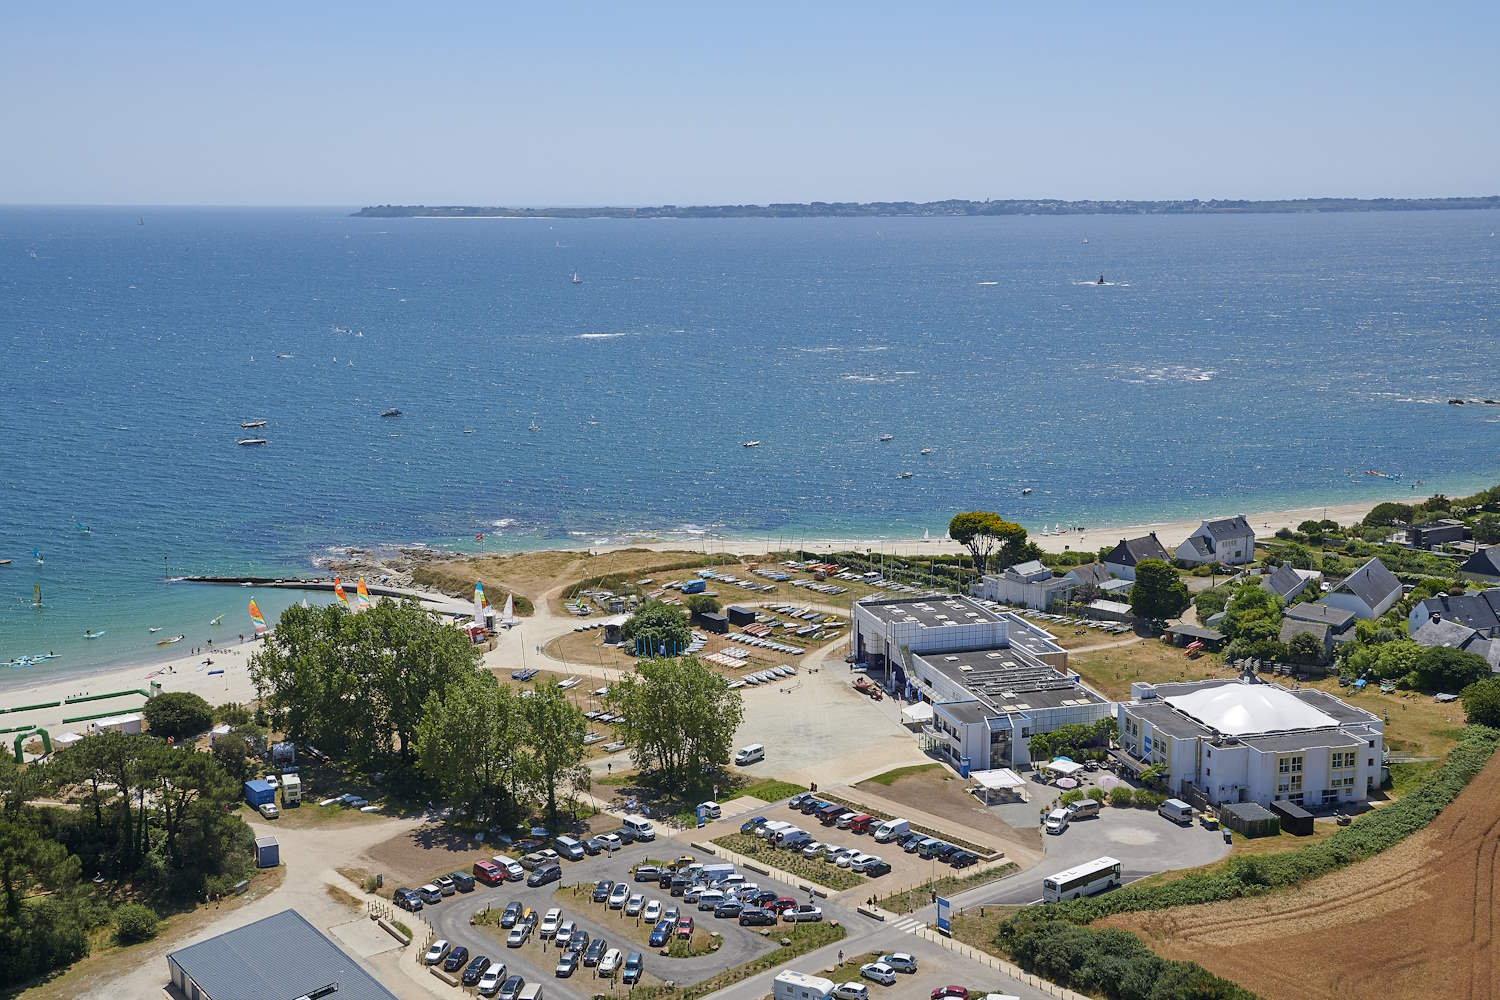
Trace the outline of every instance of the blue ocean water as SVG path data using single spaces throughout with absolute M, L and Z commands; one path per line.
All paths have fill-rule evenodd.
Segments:
M 153 655 L 151 624 L 199 643 L 220 611 L 227 635 L 249 630 L 241 591 L 165 584 L 163 574 L 301 571 L 332 546 L 422 541 L 495 547 L 586 542 L 636 531 L 796 537 L 940 535 L 954 509 L 995 508 L 1026 523 L 1111 523 L 1330 502 L 1392 489 L 1362 472 L 1376 467 L 1452 491 L 1500 481 L 1500 406 L 1446 406 L 1448 396 L 1499 396 L 1500 215 L 1460 212 L 1204 217 L 653 221 L 350 219 L 343 210 L 10 209 L 0 214 L 0 559 L 0 660 L 50 649 L 64 654 L 42 670 Z M 272 618 L 290 596 L 256 594 Z M 270 439 L 263 449 L 234 444 L 252 432 Z M 239 429 L 251 417 L 270 421 L 262 432 Z

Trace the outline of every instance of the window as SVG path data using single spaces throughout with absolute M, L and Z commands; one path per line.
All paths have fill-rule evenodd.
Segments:
M 1290 758 L 1283 757 L 1278 759 L 1278 772 L 1281 774 L 1286 774 L 1290 773 Z

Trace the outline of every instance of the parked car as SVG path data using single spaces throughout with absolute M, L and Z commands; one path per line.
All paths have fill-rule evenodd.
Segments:
M 432 883 L 438 887 L 441 895 L 445 897 L 454 895 L 456 891 L 456 886 L 451 876 L 438 876 Z
M 577 952 L 564 949 L 559 956 L 554 971 L 555 978 L 569 978 L 576 971 L 579 961 Z
M 279 810 L 277 806 L 273 801 L 260 804 L 257 808 L 261 815 L 267 819 L 275 819 L 279 817 Z
M 602 879 L 595 883 L 592 894 L 592 901 L 596 903 L 601 903 L 606 902 L 614 888 L 616 883 L 608 879 Z
M 644 895 L 638 894 L 633 894 L 628 899 L 624 908 L 624 912 L 627 917 L 632 917 L 640 915 L 645 903 Z
M 642 910 L 641 915 L 643 922 L 654 924 L 661 917 L 662 905 L 658 900 L 653 899 L 646 903 Z
M 827 845 L 818 841 L 814 841 L 802 847 L 801 852 L 804 857 L 812 859 L 817 857 L 826 850 Z
M 950 866 L 956 869 L 962 869 L 973 865 L 977 863 L 979 859 L 977 855 L 972 852 L 965 850 L 960 850 L 949 856 L 947 860 Z
M 613 977 L 617 971 L 622 960 L 622 954 L 618 948 L 610 948 L 601 955 L 597 968 L 598 975 L 602 977 Z
M 638 838 L 637 832 L 629 827 L 623 825 L 611 834 L 606 835 L 606 837 L 613 836 L 623 844 L 627 844 L 634 843 Z
M 697 908 L 701 911 L 710 912 L 714 910 L 726 899 L 722 891 L 709 889 L 702 892 L 697 898 Z
M 626 955 L 622 968 L 621 980 L 624 985 L 633 985 L 639 981 L 643 973 L 643 956 L 638 952 L 631 952 Z
M 505 907 L 502 913 L 500 924 L 501 928 L 508 929 L 513 928 L 520 918 L 522 911 L 522 906 L 520 902 L 516 901 L 511 901 Z
M 440 888 L 431 882 L 420 887 L 418 891 L 423 903 L 428 904 L 432 904 L 440 902 L 442 898 L 442 893 Z
M 934 852 L 934 856 L 939 860 L 946 861 L 962 850 L 955 845 L 944 843 Z
M 497 994 L 501 987 L 505 973 L 505 965 L 491 965 L 480 978 L 476 988 L 477 995 L 484 997 L 493 997 Z
M 874 863 L 870 864 L 866 867 L 864 872 L 867 876 L 874 877 L 879 877 L 890 873 L 892 871 L 890 864 L 882 860 L 877 859 Z
M 443 963 L 444 971 L 452 973 L 457 972 L 465 966 L 469 959 L 469 950 L 463 946 L 458 946 L 451 949 L 447 958 Z
M 851 824 L 858 814 L 851 811 L 838 814 L 833 824 L 839 829 L 849 829 Z
M 653 948 L 660 948 L 666 946 L 676 926 L 676 919 L 661 919 L 655 923 L 648 939 L 649 946 Z
M 932 989 L 930 996 L 931 1000 L 943 1000 L 943 998 L 956 998 L 956 1000 L 969 1000 L 970 995 L 968 989 L 962 986 L 952 984 Z
M 562 875 L 560 866 L 554 862 L 534 870 L 527 878 L 526 884 L 531 887 L 542 886 L 561 879 Z
M 796 901 L 793 897 L 782 896 L 766 904 L 765 908 L 769 909 L 778 914 L 778 915 L 798 905 Z
M 587 855 L 594 856 L 599 855 L 604 848 L 604 846 L 600 838 L 596 837 L 591 837 L 582 841 L 582 845 L 584 850 Z
M 590 937 L 589 933 L 581 928 L 577 928 L 570 937 L 566 949 L 581 956 L 588 946 L 590 942 Z
M 609 833 L 597 838 L 605 851 L 612 853 L 621 849 L 624 845 L 622 838 L 616 833 Z
M 836 986 L 830 995 L 837 1000 L 868 1000 L 869 996 L 868 987 L 858 982 L 846 982 Z
M 740 831 L 743 834 L 751 833 L 766 822 L 766 816 L 755 816 L 745 821 L 741 824 Z
M 435 965 L 442 961 L 447 955 L 451 945 L 446 939 L 437 939 L 425 953 L 423 960 L 425 965 Z
M 504 872 L 506 879 L 510 881 L 521 881 L 525 876 L 525 869 L 516 861 L 504 855 L 496 855 L 491 857 L 490 861 Z
M 576 929 L 575 923 L 570 920 L 565 920 L 559 924 L 554 935 L 554 939 L 557 947 L 565 950 L 571 938 Z
M 717 802 L 707 801 L 699 804 L 698 808 L 707 820 L 718 820 L 722 815 L 720 806 Z
M 715 907 L 713 911 L 713 916 L 722 919 L 739 917 L 744 910 L 744 906 L 740 901 L 733 899 L 726 899 Z
M 506 945 L 510 948 L 517 948 L 523 946 L 529 938 L 531 932 L 530 923 L 522 922 L 512 928 L 506 939 Z
M 465 986 L 472 986 L 476 985 L 490 965 L 490 958 L 481 955 L 473 958 L 465 968 L 461 976 L 461 984 Z
M 679 874 L 673 876 L 668 887 L 670 895 L 675 896 L 683 896 L 688 888 L 693 884 L 691 878 L 685 875 Z
M 525 978 L 520 975 L 512 975 L 506 978 L 498 995 L 500 1000 L 517 1000 L 526 986 Z
M 421 911 L 423 907 L 422 899 L 416 891 L 408 888 L 399 888 L 393 892 L 392 900 L 394 904 L 399 907 L 415 913 Z
M 657 865 L 644 864 L 637 867 L 633 873 L 633 881 L 638 882 L 653 882 L 657 880 L 661 873 L 661 869 Z
M 911 833 L 899 841 L 902 850 L 906 853 L 915 853 L 918 849 L 921 843 L 928 839 L 925 834 L 917 833 Z
M 783 920 L 787 922 L 816 922 L 822 920 L 822 910 L 818 906 L 810 904 L 799 904 L 784 911 L 781 915 Z
M 463 893 L 473 892 L 475 888 L 475 879 L 472 875 L 461 872 L 453 872 L 446 877 L 451 880 L 458 892 Z
M 745 907 L 739 914 L 738 921 L 741 926 L 771 926 L 777 923 L 777 914 L 771 910 L 760 907 Z
M 474 863 L 473 869 L 474 877 L 488 886 L 494 886 L 502 883 L 505 879 L 505 872 L 492 862 L 482 860 Z
M 808 792 L 804 792 L 793 796 L 789 800 L 787 804 L 790 809 L 799 809 L 802 804 L 813 797 L 812 793 Z
M 861 977 L 888 986 L 894 984 L 896 978 L 894 970 L 889 966 L 880 962 L 863 964 L 859 969 Z
M 585 967 L 597 967 L 608 948 L 607 940 L 600 938 L 592 941 L 584 951 L 582 960 Z
M 888 953 L 880 956 L 878 962 L 888 966 L 898 973 L 913 974 L 917 971 L 917 960 L 908 953 Z
M 684 915 L 679 918 L 677 928 L 677 936 L 682 939 L 687 939 L 691 938 L 695 928 L 693 917 L 689 915 Z
M 607 898 L 607 904 L 610 909 L 621 909 L 627 900 L 629 895 L 629 889 L 626 883 L 616 883 Z
M 561 918 L 561 912 L 559 908 L 554 907 L 547 910 L 540 924 L 539 935 L 544 940 L 556 937 Z

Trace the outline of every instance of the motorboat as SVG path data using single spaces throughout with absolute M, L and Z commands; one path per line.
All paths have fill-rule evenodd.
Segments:
M 758 447 L 762 444 L 760 440 L 749 440 L 743 443 L 743 447 L 750 448 Z
M 267 421 L 263 419 L 255 419 L 257 420 L 242 421 L 240 425 L 242 429 L 253 429 L 267 426 Z
M 878 440 L 881 442 L 889 442 L 893 440 L 894 436 L 889 433 L 885 433 L 880 435 Z
M 268 444 L 268 439 L 260 438 L 243 438 L 236 441 L 237 445 L 242 446 L 262 446 Z
M 914 473 L 910 471 L 904 471 L 899 474 L 898 478 L 903 480 L 913 478 Z
M 380 415 L 383 418 L 387 418 L 398 417 L 402 415 L 402 411 L 398 408 L 390 408 L 381 412 Z

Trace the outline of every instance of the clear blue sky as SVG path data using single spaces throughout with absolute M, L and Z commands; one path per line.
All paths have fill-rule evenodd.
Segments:
M 366 203 L 627 204 L 1010 197 L 1123 198 L 1461 195 L 1500 192 L 1500 3 L 1028 4 L 999 0 L 937 4 L 756 3 L 737 13 L 711 5 L 541 3 L 526 11 L 511 3 L 57 3 L 6 3 L 0 37 L 0 203 L 362 204 Z

